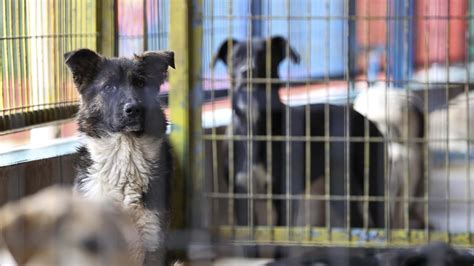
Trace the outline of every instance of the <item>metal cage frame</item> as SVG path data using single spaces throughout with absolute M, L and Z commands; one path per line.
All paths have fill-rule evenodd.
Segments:
M 223 193 L 217 191 L 219 181 L 217 176 L 219 155 L 217 151 L 223 141 L 240 140 L 253 140 L 270 141 L 274 140 L 311 142 L 325 139 L 308 136 L 299 139 L 286 136 L 230 136 L 215 127 L 207 131 L 202 128 L 200 114 L 203 109 L 203 82 L 211 83 L 209 108 L 214 108 L 216 96 L 220 92 L 211 84 L 221 82 L 220 77 L 214 76 L 213 71 L 204 76 L 206 64 L 196 64 L 200 59 L 206 61 L 205 57 L 209 52 L 213 53 L 217 49 L 212 39 L 214 35 L 213 28 L 204 27 L 206 20 L 217 20 L 230 37 L 233 33 L 233 23 L 242 20 L 252 21 L 245 28 L 247 39 L 255 36 L 254 21 L 277 19 L 285 20 L 289 25 L 292 20 L 319 20 L 341 19 L 348 23 L 344 34 L 350 41 L 354 22 L 385 19 L 387 23 L 387 40 L 385 48 L 389 53 L 384 58 L 384 64 L 389 65 L 391 61 L 396 61 L 402 68 L 387 70 L 390 78 L 396 84 L 408 84 L 412 71 L 413 47 L 410 48 L 413 36 L 405 32 L 416 17 L 410 0 L 387 7 L 388 16 L 358 16 L 348 12 L 353 12 L 352 1 L 342 1 L 347 14 L 341 17 L 315 16 L 303 14 L 279 16 L 263 15 L 259 9 L 256 14 L 251 13 L 234 15 L 232 8 L 235 1 L 227 1 L 227 9 L 224 15 L 209 15 L 217 5 L 212 1 L 191 1 L 181 0 L 171 5 L 170 47 L 177 55 L 179 66 L 184 66 L 185 70 L 178 70 L 170 75 L 173 90 L 170 94 L 170 105 L 172 115 L 174 143 L 178 145 L 179 168 L 183 170 L 190 198 L 187 209 L 194 225 L 205 232 L 209 230 L 215 239 L 241 245 L 272 245 L 394 247 L 419 245 L 433 241 L 445 241 L 457 246 L 469 247 L 473 245 L 472 232 L 449 232 L 449 230 L 434 230 L 428 227 L 421 229 L 414 229 L 407 227 L 400 229 L 393 229 L 388 225 L 384 228 L 340 228 L 304 226 L 298 227 L 261 226 L 252 224 L 248 226 L 237 226 L 233 220 L 233 200 L 240 197 L 252 200 L 265 199 L 269 202 L 272 198 L 271 192 L 261 195 L 238 195 L 233 192 L 232 181 L 228 185 L 228 191 Z M 419 202 L 425 204 L 424 217 L 429 220 L 429 204 L 446 203 L 449 214 L 449 205 L 457 202 L 467 204 L 470 210 L 471 199 L 450 199 L 448 184 L 447 196 L 430 197 L 428 188 L 421 197 L 415 198 L 405 195 L 398 197 L 391 196 L 388 186 L 386 195 L 381 201 L 393 200 L 403 202 Z M 307 87 L 314 83 L 328 85 L 334 79 L 327 75 L 321 78 L 310 78 L 284 81 L 284 92 L 289 99 L 289 87 L 293 84 L 302 84 Z M 421 95 L 428 99 L 430 95 L 429 86 L 442 86 L 445 99 L 451 99 L 450 88 L 459 84 L 450 82 L 436 83 L 429 82 L 417 82 Z M 230 200 L 227 206 L 229 225 L 212 224 L 212 215 L 222 215 L 222 213 L 215 213 L 215 200 Z M 354 49 L 350 47 L 346 47 L 346 70 L 342 79 L 350 89 L 361 80 L 348 71 Z M 439 141 L 449 143 L 449 139 L 435 139 L 426 137 L 421 139 L 390 139 L 407 143 L 429 143 Z M 290 196 L 286 194 L 285 199 L 328 200 L 328 195 L 306 195 Z M 467 21 L 471 16 L 425 16 L 418 19 L 461 19 Z M 429 151 L 427 145 L 423 151 L 425 158 L 423 163 L 426 168 L 430 167 Z M 428 110 L 433 107 L 425 100 L 423 107 L 425 121 L 429 120 Z M 203 169 L 206 161 L 211 161 L 211 176 L 207 176 Z M 353 95 L 349 88 L 343 100 L 348 104 L 352 101 Z M 390 50 L 393 45 L 391 37 L 400 36 L 398 42 L 399 48 Z M 469 88 L 467 83 L 462 83 L 460 91 L 467 95 Z M 190 17 L 183 19 L 177 10 L 186 10 Z M 275 81 L 266 79 L 252 81 L 270 84 Z M 426 170 L 422 177 L 427 186 L 429 174 Z M 201 217 L 201 222 L 194 222 L 202 214 L 202 210 L 206 210 L 206 217 Z M 444 159 L 448 168 L 450 159 L 446 152 Z M 287 10 L 291 9 L 290 1 L 284 1 Z M 450 183 L 449 170 L 446 170 L 446 182 Z M 248 10 L 255 8 L 249 0 Z M 311 42 L 311 34 L 309 34 L 307 42 Z M 209 144 L 211 152 L 204 147 Z M 461 139 L 469 144 L 470 139 Z M 447 56 L 450 48 L 447 42 Z M 232 97 L 231 88 L 227 94 Z M 446 57 L 447 65 L 451 58 Z M 470 175 L 466 175 L 469 184 Z M 407 97 L 410 89 L 406 88 Z M 366 62 L 369 56 L 366 52 Z M 226 156 L 232 156 L 230 151 Z M 389 167 L 386 161 L 385 168 Z

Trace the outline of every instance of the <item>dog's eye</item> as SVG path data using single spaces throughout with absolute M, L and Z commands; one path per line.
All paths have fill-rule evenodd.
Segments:
M 132 83 L 135 87 L 140 88 L 144 87 L 145 82 L 144 81 L 142 77 L 134 77 L 132 81 Z
M 110 93 L 116 90 L 116 88 L 117 87 L 113 86 L 106 85 L 106 87 L 105 85 L 101 91 L 103 93 Z

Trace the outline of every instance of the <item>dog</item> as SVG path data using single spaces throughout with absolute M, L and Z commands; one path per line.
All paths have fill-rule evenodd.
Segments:
M 447 105 L 435 110 L 429 114 L 430 128 L 429 130 L 430 134 L 429 139 L 449 139 L 448 147 L 447 148 L 445 142 L 440 142 L 434 141 L 430 142 L 430 148 L 434 150 L 445 149 L 449 148 L 450 152 L 468 153 L 468 146 L 472 151 L 473 147 L 470 141 L 468 145 L 468 140 L 474 139 L 474 106 L 473 102 L 474 98 L 474 91 L 470 91 L 467 93 L 462 93 L 450 100 Z
M 424 184 L 423 180 L 424 168 L 424 150 L 425 144 L 422 142 L 405 142 L 404 140 L 410 141 L 416 139 L 420 140 L 425 137 L 424 130 L 425 125 L 424 118 L 421 108 L 422 100 L 411 92 L 408 93 L 402 89 L 390 88 L 385 88 L 382 86 L 375 86 L 366 90 L 362 90 L 358 95 L 354 101 L 354 109 L 375 123 L 379 129 L 388 138 L 388 159 L 390 162 L 390 169 L 388 178 L 391 196 L 402 198 L 406 196 L 411 198 L 416 197 L 420 198 L 424 196 Z M 393 228 L 423 228 L 426 224 L 424 217 L 423 204 L 417 204 L 413 202 L 408 203 L 409 217 L 406 217 L 405 204 L 401 201 L 394 200 L 390 202 L 390 226 Z M 404 224 L 406 218 L 409 224 Z
M 79 154 L 78 171 L 74 186 L 76 192 L 86 198 L 106 198 L 117 203 L 134 217 L 135 224 L 141 236 L 146 251 L 145 264 L 156 265 L 163 262 L 165 250 L 163 246 L 166 236 L 165 231 L 169 224 L 171 157 L 170 145 L 166 133 L 167 122 L 158 98 L 160 86 L 167 76 L 168 67 L 174 68 L 174 53 L 170 51 L 146 52 L 141 55 L 136 55 L 132 58 L 106 58 L 88 49 L 81 49 L 64 54 L 65 62 L 71 72 L 81 100 L 77 116 L 78 128 L 84 139 L 84 143 L 78 150 Z
M 384 155 L 383 136 L 374 124 L 348 106 L 340 106 L 328 104 L 313 104 L 309 106 L 289 107 L 284 105 L 278 94 L 279 84 L 278 66 L 287 57 L 295 63 L 299 62 L 300 56 L 288 43 L 286 39 L 279 35 L 268 39 L 253 39 L 249 41 L 239 41 L 231 39 L 221 44 L 211 63 L 213 67 L 220 60 L 231 70 L 232 90 L 232 122 L 228 129 L 228 135 L 254 138 L 266 136 L 278 137 L 287 136 L 303 139 L 307 136 L 316 137 L 323 139 L 311 141 L 308 148 L 303 141 L 282 142 L 281 140 L 242 140 L 228 141 L 227 145 L 233 145 L 233 161 L 227 162 L 234 165 L 234 175 L 229 178 L 235 185 L 235 194 L 250 196 L 267 194 L 267 190 L 271 187 L 273 210 L 265 216 L 271 216 L 276 213 L 275 222 L 261 217 L 265 210 L 257 206 L 259 200 L 255 200 L 254 212 L 249 214 L 249 202 L 246 198 L 236 200 L 236 219 L 238 225 L 250 225 L 251 217 L 258 226 L 263 221 L 280 225 L 293 225 L 307 222 L 296 217 L 309 217 L 318 221 L 310 221 L 310 225 L 324 225 L 325 204 L 317 205 L 315 200 L 305 201 L 307 208 L 300 206 L 296 200 L 286 200 L 281 196 L 290 195 L 300 195 L 308 191 L 318 190 L 313 184 L 319 184 L 323 193 L 336 198 L 330 200 L 330 223 L 334 226 L 345 226 L 350 211 L 350 226 L 355 227 L 364 225 L 384 227 L 384 204 L 373 201 L 366 205 L 356 200 L 346 201 L 346 195 L 357 196 L 366 195 L 384 197 L 384 173 L 383 169 Z M 347 142 L 347 137 L 364 137 L 366 124 L 369 137 L 379 138 L 379 142 L 373 141 L 369 143 L 369 170 L 366 177 L 364 170 L 365 157 L 366 153 L 363 140 Z M 338 140 L 323 141 L 326 134 Z M 324 181 L 329 182 L 329 191 L 324 190 Z M 364 178 L 367 177 L 368 190 L 364 190 Z M 310 185 L 306 184 L 306 175 L 309 175 Z M 306 152 L 310 153 L 309 162 L 306 161 Z M 344 127 L 348 119 L 350 128 Z M 305 213 L 306 208 L 314 214 Z M 311 119 L 310 125 L 304 121 Z M 267 152 L 271 149 L 271 158 Z M 268 61 L 267 54 L 272 56 Z M 327 162 L 330 169 L 325 168 Z M 368 213 L 368 217 L 364 217 L 364 213 Z M 254 83 L 249 77 L 255 78 Z M 271 78 L 271 84 L 266 83 Z M 252 195 L 249 190 L 252 185 Z M 286 175 L 287 170 L 291 176 Z
M 143 260 L 144 252 L 138 233 L 129 216 L 115 208 L 109 203 L 84 199 L 73 195 L 71 189 L 55 186 L 44 189 L 35 194 L 15 202 L 9 203 L 0 209 L 0 247 L 5 255 L 10 255 L 10 260 L 0 261 L 1 265 L 140 265 Z

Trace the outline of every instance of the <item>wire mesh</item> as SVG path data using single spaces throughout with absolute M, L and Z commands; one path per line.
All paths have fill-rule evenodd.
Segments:
M 119 47 L 118 56 L 133 56 L 134 53 L 138 54 L 144 51 L 145 43 L 145 22 L 144 18 L 145 14 L 145 10 L 144 1 L 124 0 L 120 0 L 116 2 L 117 7 L 118 39 L 118 45 Z
M 0 64 L 0 131 L 18 128 L 38 123 L 61 119 L 70 118 L 74 112 L 78 100 L 70 76 L 63 63 L 63 54 L 68 51 L 84 47 L 95 49 L 98 33 L 96 27 L 96 2 L 88 0 L 70 1 L 42 1 L 24 0 L 18 1 L 2 0 L 0 4 L 0 12 L 2 16 L 0 28 L 1 57 Z
M 0 113 L 0 131 L 25 128 L 23 127 L 62 119 L 71 118 L 77 109 L 77 95 L 63 61 L 63 53 L 80 48 L 89 48 L 97 51 L 99 33 L 97 13 L 101 4 L 91 0 L 67 1 L 60 0 L 50 1 L 37 1 L 25 0 L 19 1 L 3 0 L 0 4 L 1 21 L 0 34 L 2 58 L 1 62 Z M 119 56 L 128 56 L 148 50 L 166 49 L 168 44 L 169 0 L 131 1 L 122 0 L 115 2 L 115 8 L 104 11 L 116 13 L 118 50 Z
M 471 200 L 471 170 L 470 87 L 472 66 L 471 59 L 472 49 L 470 40 L 472 3 L 468 1 L 415 1 L 411 0 L 341 1 L 255 1 L 237 0 L 219 1 L 207 0 L 202 4 L 203 44 L 200 80 L 204 91 L 209 93 L 203 108 L 205 158 L 205 175 L 210 185 L 204 194 L 211 205 L 209 227 L 219 239 L 249 246 L 260 244 L 285 245 L 333 245 L 384 246 L 413 245 L 439 240 L 467 246 L 472 245 Z M 255 43 L 261 40 L 271 48 L 272 36 L 286 37 L 285 55 L 290 55 L 290 48 L 302 55 L 300 65 L 285 59 L 278 69 L 279 76 L 272 76 L 270 66 L 276 55 L 269 49 L 264 49 L 264 75 L 260 76 L 249 70 L 239 77 L 239 68 L 252 70 L 259 47 Z M 362 136 L 352 136 L 347 132 L 341 136 L 331 135 L 329 122 L 333 113 L 329 111 L 332 105 L 344 105 L 346 114 L 338 121 L 346 130 L 351 127 L 350 111 L 355 108 L 365 116 Z M 384 195 L 371 195 L 371 143 L 383 143 L 385 159 L 377 162 L 383 169 Z M 350 156 L 354 143 L 362 143 L 363 156 L 362 183 L 356 185 L 350 169 L 354 161 Z M 330 156 L 325 157 L 312 150 L 312 143 L 323 142 L 325 155 L 341 143 L 344 147 L 344 163 L 334 170 Z M 324 103 L 325 133 L 321 136 L 312 134 L 311 125 L 323 122 L 314 120 L 312 111 L 317 103 Z M 384 205 L 384 226 L 374 226 L 370 220 L 370 206 L 374 201 Z M 283 105 L 285 124 L 281 127 L 275 119 L 275 90 Z M 311 177 L 314 167 L 309 166 L 318 155 L 323 161 L 324 175 L 316 180 Z M 351 202 L 360 202 L 362 225 L 353 227 Z M 227 42 L 227 62 L 210 67 L 222 44 Z M 334 195 L 334 174 L 344 175 L 344 194 Z M 240 90 L 245 91 L 245 121 L 238 120 Z M 338 211 L 333 202 L 343 202 L 343 223 L 336 225 L 333 217 Z M 282 194 L 275 194 L 275 180 L 278 176 L 286 184 Z M 383 137 L 372 137 L 368 128 L 371 123 L 376 124 Z M 360 184 L 363 192 L 355 196 L 347 192 Z M 285 222 L 277 221 L 277 210 L 284 210 Z M 275 164 L 284 166 L 285 174 L 274 173 Z M 236 56 L 238 45 L 245 46 L 245 54 Z M 258 90 L 264 91 L 259 101 L 248 100 L 258 94 Z M 239 179 L 244 179 L 246 189 L 239 191 Z M 302 134 L 294 131 L 298 124 L 302 124 Z M 275 150 L 275 143 L 281 143 L 285 148 Z M 296 185 L 304 188 L 297 193 L 293 192 Z M 240 64 L 231 60 L 242 60 L 246 64 Z M 255 117 L 260 125 L 251 124 Z M 301 149 L 304 155 L 295 157 Z M 260 157 L 261 165 L 255 163 Z
M 169 0 L 152 0 L 150 1 L 146 1 L 146 15 L 147 43 L 146 50 L 164 50 L 168 48 L 168 44 L 169 16 Z
M 119 56 L 128 56 L 148 50 L 162 50 L 168 47 L 169 10 L 169 1 L 165 0 L 136 1 L 134 0 L 119 0 L 117 3 L 118 39 L 119 47 Z

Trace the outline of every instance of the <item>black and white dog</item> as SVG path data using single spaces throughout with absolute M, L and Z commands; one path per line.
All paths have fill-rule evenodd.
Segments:
M 160 86 L 167 76 L 168 66 L 174 67 L 174 53 L 169 51 L 147 52 L 132 59 L 122 58 L 106 58 L 88 49 L 81 49 L 64 54 L 65 62 L 71 71 L 76 86 L 81 97 L 80 109 L 77 115 L 79 130 L 84 137 L 85 143 L 79 150 L 78 176 L 75 181 L 75 191 L 87 198 L 103 198 L 117 203 L 125 210 L 130 213 L 141 236 L 145 254 L 145 262 L 154 265 L 159 264 L 163 257 L 165 232 L 168 222 L 171 165 L 170 146 L 165 132 L 167 123 L 158 98 Z
M 350 219 L 349 226 L 354 227 L 366 225 L 373 227 L 384 227 L 384 202 L 372 200 L 364 206 L 362 196 L 375 196 L 381 199 L 384 195 L 384 151 L 383 136 L 375 125 L 350 107 L 325 104 L 312 104 L 307 111 L 305 106 L 291 107 L 284 105 L 279 96 L 278 67 L 287 56 L 295 63 L 299 63 L 299 55 L 287 42 L 285 38 L 277 36 L 270 39 L 254 39 L 249 42 L 245 41 L 229 40 L 222 44 L 213 59 L 213 65 L 220 59 L 231 70 L 232 86 L 232 106 L 233 114 L 230 135 L 243 137 L 245 140 L 233 140 L 233 155 L 234 175 L 229 178 L 235 182 L 235 192 L 243 196 L 236 200 L 236 216 L 238 225 L 249 225 L 249 214 L 253 216 L 253 224 L 273 223 L 258 216 L 265 212 L 255 204 L 252 215 L 249 210 L 250 204 L 245 195 L 252 197 L 258 194 L 267 196 L 267 189 L 271 186 L 273 206 L 277 225 L 306 225 L 307 220 L 296 217 L 310 217 L 311 225 L 326 225 L 324 204 L 319 205 L 310 204 L 309 208 L 303 208 L 295 199 L 289 201 L 287 195 L 302 195 L 307 191 L 315 191 L 314 184 L 321 187 L 317 190 L 330 197 L 330 226 L 345 226 Z M 363 136 L 374 137 L 379 141 L 369 141 L 367 147 Z M 285 141 L 285 136 L 296 137 L 297 141 Z M 317 137 L 308 144 L 304 137 Z M 270 92 L 266 90 L 269 77 L 271 79 Z M 324 189 L 327 179 L 329 191 Z M 271 135 L 274 139 L 260 138 Z M 360 197 L 350 199 L 348 195 Z M 269 61 L 266 54 L 272 55 Z M 312 214 L 304 213 L 308 209 Z M 251 195 L 249 189 L 253 185 Z M 311 183 L 308 188 L 308 178 Z

